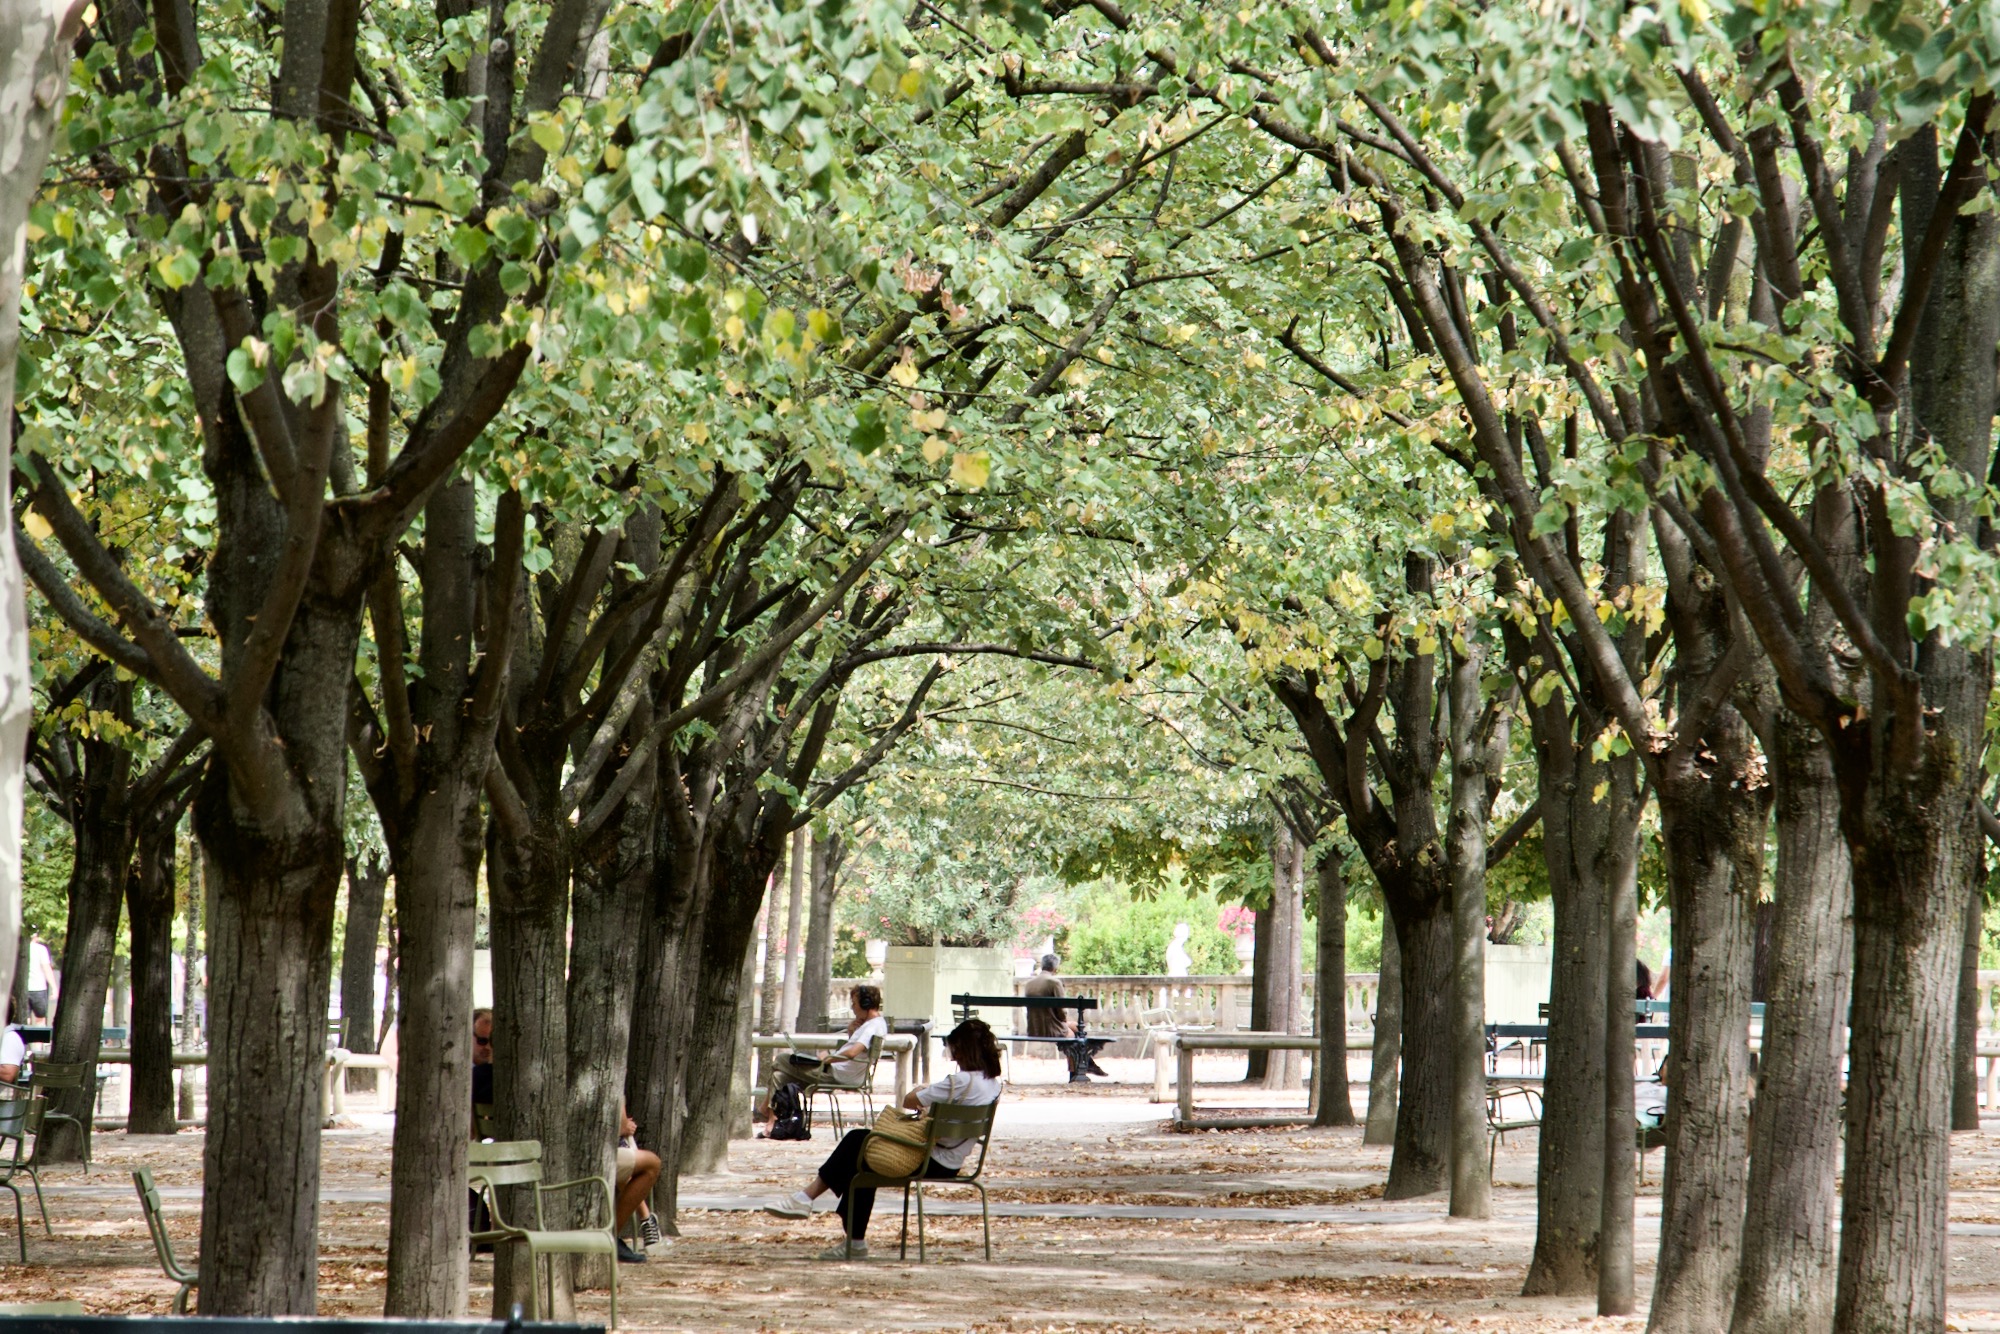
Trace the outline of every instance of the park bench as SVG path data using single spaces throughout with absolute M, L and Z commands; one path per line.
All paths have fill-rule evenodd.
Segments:
M 1023 1043 L 1080 1044 L 1086 1063 L 1117 1039 L 1088 1037 L 1085 1013 L 1099 1008 L 1099 1001 L 1093 997 L 1070 996 L 990 996 L 955 994 L 950 997 L 950 1003 L 957 1008 L 956 1020 L 961 1023 L 973 1018 L 975 1008 L 1013 1008 L 1031 1011 L 1076 1011 L 1074 1034 L 1066 1037 L 1019 1034 L 1009 1034 L 1002 1040 L 1006 1043 Z M 1082 1078 L 1080 1068 L 1074 1078 Z
M 1194 1058 L 1199 1051 L 1302 1051 L 1316 1061 L 1322 1045 L 1318 1036 L 1267 1032 L 1240 1031 L 1236 1032 L 1179 1032 L 1163 1036 L 1159 1041 L 1172 1047 L 1177 1063 L 1177 1104 L 1173 1127 L 1180 1131 L 1223 1128 L 1276 1127 L 1311 1124 L 1312 1114 L 1268 1113 L 1220 1118 L 1197 1117 L 1193 1102 L 1195 1081 Z
M 160 1264 L 167 1278 L 179 1284 L 171 1309 L 174 1315 L 185 1315 L 188 1295 L 198 1282 L 198 1259 L 193 1269 L 185 1267 L 177 1260 L 164 1220 L 161 1198 L 148 1168 L 138 1168 L 133 1171 L 133 1179 Z
M 927 1188 L 969 1186 L 978 1192 L 981 1205 L 985 1261 L 992 1261 L 990 1222 L 986 1189 L 981 1179 L 998 1105 L 998 1101 L 976 1106 L 942 1103 L 931 1104 L 923 1152 L 912 1175 L 889 1176 L 866 1169 L 867 1144 L 863 1143 L 862 1170 L 853 1178 L 849 1188 L 903 1188 L 903 1213 L 898 1258 L 907 1258 L 910 1194 L 916 1193 L 919 1263 L 926 1261 L 923 1200 Z M 970 1159 L 971 1170 L 948 1178 L 926 1178 L 933 1146 L 940 1140 L 952 1141 L 977 1139 L 977 1154 Z
M 531 1141 L 478 1142 L 468 1145 L 468 1179 L 470 1187 L 482 1196 L 492 1227 L 470 1233 L 471 1242 L 525 1246 L 529 1253 L 530 1319 L 540 1320 L 541 1304 L 540 1260 L 556 1254 L 604 1255 L 610 1262 L 610 1326 L 617 1326 L 617 1281 L 616 1240 L 614 1233 L 615 1203 L 610 1182 L 599 1176 L 554 1183 L 542 1182 L 541 1143 Z M 588 1186 L 603 1190 L 605 1205 L 602 1227 L 548 1229 L 542 1204 L 546 1196 Z M 532 1187 L 534 1226 L 508 1225 L 501 1211 L 498 1189 L 511 1186 Z M 554 1265 L 549 1266 L 550 1304 L 554 1305 Z

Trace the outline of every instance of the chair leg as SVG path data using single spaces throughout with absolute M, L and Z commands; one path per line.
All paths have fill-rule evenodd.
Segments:
M 25 1224 L 23 1212 L 23 1203 L 18 1189 L 10 1182 L 1 1183 L 13 1194 L 16 1207 L 17 1219 L 17 1234 L 22 1264 L 27 1264 L 27 1258 L 25 1244 Z
M 990 1229 L 990 1218 L 987 1194 L 983 1186 L 975 1182 L 974 1186 L 980 1196 L 982 1211 L 982 1223 L 985 1259 L 989 1264 L 992 1260 L 992 1253 Z
M 44 1224 L 45 1234 L 52 1239 L 53 1235 L 49 1222 L 39 1180 L 38 1169 L 29 1164 L 27 1170 L 34 1187 L 42 1220 Z
M 170 1309 L 173 1315 L 185 1315 L 187 1311 L 187 1301 L 193 1284 L 182 1282 L 179 1287 Z
M 615 1253 L 611 1258 L 610 1299 L 609 1325 L 612 1330 L 617 1329 L 617 1278 L 618 1262 Z
M 919 1183 L 914 1186 L 916 1197 L 917 1227 L 919 1244 L 919 1264 L 926 1263 L 926 1247 L 923 1185 Z

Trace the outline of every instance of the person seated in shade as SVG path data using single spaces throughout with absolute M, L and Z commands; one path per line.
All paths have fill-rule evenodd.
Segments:
M 817 1199 L 830 1192 L 840 1198 L 838 1211 L 844 1225 L 844 1239 L 815 1258 L 832 1261 L 861 1260 L 869 1256 L 865 1236 L 877 1193 L 873 1187 L 849 1188 L 862 1166 L 862 1152 L 869 1130 L 856 1128 L 844 1136 L 806 1186 L 785 1199 L 766 1207 L 766 1212 L 782 1218 L 808 1218 L 815 1210 Z M 946 1051 L 960 1069 L 905 1096 L 903 1107 L 915 1111 L 936 1104 L 983 1106 L 997 1101 L 1002 1091 L 1000 1050 L 991 1028 L 976 1017 L 960 1023 L 944 1039 Z M 948 1140 L 935 1143 L 924 1175 L 930 1179 L 954 1178 L 978 1146 L 973 1140 Z
M 882 1014 L 882 996 L 879 987 L 865 984 L 854 987 L 850 997 L 853 1017 L 847 1025 L 847 1040 L 825 1060 L 801 1053 L 783 1053 L 773 1061 L 769 1080 L 757 1118 L 762 1122 L 761 1137 L 768 1137 L 774 1121 L 773 1100 L 778 1090 L 787 1084 L 807 1087 L 826 1084 L 857 1085 L 864 1076 L 872 1076 L 866 1057 L 872 1038 L 888 1035 L 888 1025 Z
M 626 1264 L 644 1262 L 650 1252 L 666 1245 L 657 1221 L 646 1202 L 661 1173 L 661 1160 L 654 1152 L 637 1147 L 635 1137 L 639 1127 L 621 1103 L 619 1137 L 616 1150 L 616 1181 L 614 1231 L 620 1234 L 617 1243 L 618 1259 Z M 636 1213 L 639 1218 L 639 1235 L 644 1251 L 636 1250 L 626 1244 L 622 1235 L 625 1224 Z

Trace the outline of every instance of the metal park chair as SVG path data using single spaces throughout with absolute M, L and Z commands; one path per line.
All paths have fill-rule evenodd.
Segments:
M 906 1259 L 911 1193 L 916 1195 L 919 1263 L 926 1261 L 923 1200 L 926 1189 L 970 1186 L 980 1198 L 985 1260 L 992 1261 L 990 1218 L 986 1188 L 980 1180 L 998 1106 L 997 1102 L 975 1106 L 939 1103 L 930 1106 L 929 1127 L 923 1155 L 913 1175 L 889 1177 L 866 1169 L 866 1143 L 863 1147 L 863 1168 L 853 1179 L 849 1188 L 903 1188 L 903 1214 L 898 1256 Z M 971 1169 L 950 1177 L 929 1178 L 924 1175 L 929 1169 L 932 1148 L 940 1141 L 977 1140 L 977 1154 L 969 1160 Z
M 531 1141 L 478 1142 L 468 1145 L 468 1175 L 470 1187 L 481 1194 L 489 1212 L 491 1228 L 471 1233 L 471 1241 L 527 1246 L 530 1266 L 530 1320 L 541 1320 L 541 1257 L 557 1254 L 597 1254 L 610 1259 L 610 1327 L 617 1326 L 617 1277 L 616 1240 L 613 1230 L 615 1203 L 610 1183 L 601 1176 L 556 1183 L 542 1182 L 542 1144 Z M 549 1230 L 544 1217 L 543 1200 L 549 1195 L 592 1185 L 602 1191 L 605 1204 L 604 1221 L 600 1227 Z M 532 1228 L 508 1223 L 500 1210 L 499 1187 L 532 1186 L 534 1220 Z M 553 1266 L 549 1267 L 550 1303 L 554 1303 Z

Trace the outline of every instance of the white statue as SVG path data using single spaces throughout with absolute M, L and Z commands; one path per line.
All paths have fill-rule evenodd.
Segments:
M 1186 922 L 1176 923 L 1172 937 L 1166 949 L 1166 975 L 1172 977 L 1190 976 L 1192 960 L 1186 945 L 1191 933 L 1191 928 Z

